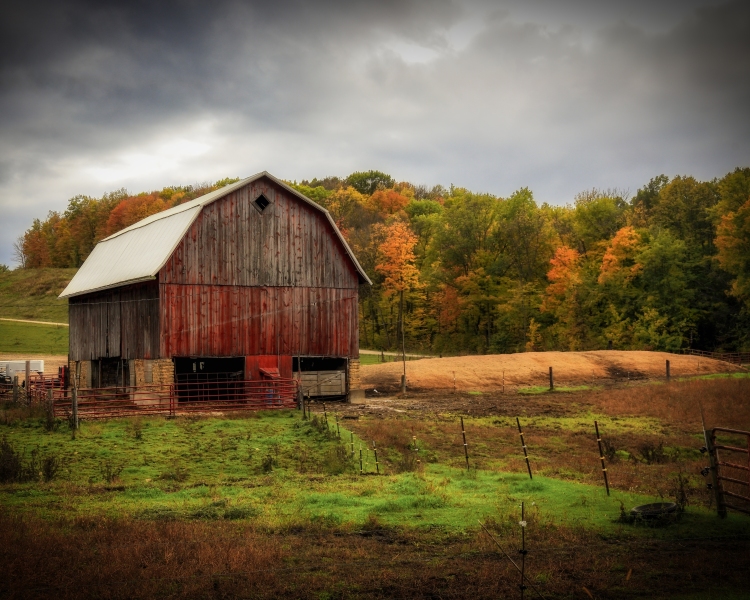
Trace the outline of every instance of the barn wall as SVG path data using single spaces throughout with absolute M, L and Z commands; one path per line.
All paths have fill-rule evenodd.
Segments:
M 256 287 L 161 284 L 162 309 L 161 356 L 239 356 L 262 355 L 358 357 L 358 320 L 357 289 L 286 287 Z
M 160 282 L 196 285 L 283 286 L 321 287 L 357 289 L 358 275 L 326 217 L 317 210 L 267 179 L 260 179 L 205 207 L 163 268 L 160 275 Z M 259 212 L 252 202 L 262 192 L 271 203 L 263 212 Z
M 98 359 L 104 357 L 121 357 L 125 359 L 150 359 L 159 357 L 159 311 L 158 286 L 155 281 L 71 298 L 69 304 L 70 339 L 69 344 L 70 360 L 76 361 Z
M 159 277 L 162 301 L 161 356 L 198 356 L 309 355 L 346 357 L 358 355 L 358 321 L 357 300 L 359 277 L 347 253 L 326 217 L 317 210 L 267 179 L 260 179 L 205 207 L 161 271 Z M 262 193 L 271 203 L 260 213 L 252 203 Z

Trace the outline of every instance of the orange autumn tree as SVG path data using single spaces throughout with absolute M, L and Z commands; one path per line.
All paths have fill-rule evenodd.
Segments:
M 632 226 L 626 226 L 617 231 L 610 243 L 603 257 L 598 281 L 601 285 L 612 280 L 619 275 L 618 279 L 620 284 L 625 284 L 631 281 L 642 267 L 635 262 L 635 256 L 639 248 L 641 240 L 638 234 Z
M 415 264 L 415 258 L 414 249 L 418 240 L 407 224 L 400 221 L 396 221 L 391 224 L 383 227 L 382 232 L 384 241 L 378 246 L 378 262 L 375 269 L 384 275 L 384 295 L 387 299 L 397 294 L 399 299 L 398 318 L 404 364 L 404 378 L 405 376 L 405 347 L 403 318 L 404 314 L 404 294 L 418 286 L 419 272 Z
M 570 350 L 577 350 L 582 339 L 579 318 L 580 308 L 577 293 L 582 282 L 582 278 L 579 252 L 566 246 L 562 246 L 557 248 L 550 262 L 551 267 L 547 274 L 549 281 L 542 304 L 541 310 L 555 315 L 557 322 L 554 328 L 559 336 L 565 340 Z

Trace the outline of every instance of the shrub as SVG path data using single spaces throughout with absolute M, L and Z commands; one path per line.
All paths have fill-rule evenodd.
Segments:
M 119 480 L 119 476 L 122 471 L 124 467 L 122 466 L 115 466 L 109 459 L 100 464 L 100 472 L 103 478 L 107 484 L 111 484 Z
M 617 449 L 612 441 L 608 439 L 602 438 L 603 455 L 608 462 L 611 463 L 617 462 L 619 458 L 617 453 Z
M 648 441 L 643 443 L 639 446 L 638 451 L 641 460 L 647 464 L 660 464 L 667 461 L 667 455 L 664 450 L 663 441 L 660 441 L 657 445 L 650 441 Z
M 343 473 L 348 469 L 351 463 L 351 455 L 350 453 L 343 444 L 339 444 L 334 447 L 329 449 L 324 458 L 323 463 L 323 469 L 327 474 L 336 475 Z
M 0 482 L 20 481 L 23 470 L 23 466 L 21 457 L 15 450 L 4 436 L 0 443 Z
M 137 440 L 141 440 L 143 433 L 143 423 L 141 417 L 136 417 L 130 420 L 126 428 L 127 433 L 132 437 Z
M 180 465 L 177 461 L 173 461 L 170 469 L 160 474 L 159 479 L 164 480 L 175 481 L 180 482 L 184 482 L 189 478 L 189 473 L 187 469 Z
M 56 455 L 49 455 L 42 459 L 41 464 L 41 470 L 42 476 L 45 482 L 51 482 L 56 476 L 60 467 L 60 461 Z
M 261 465 L 261 469 L 263 473 L 270 473 L 277 464 L 276 458 L 269 453 L 262 460 Z

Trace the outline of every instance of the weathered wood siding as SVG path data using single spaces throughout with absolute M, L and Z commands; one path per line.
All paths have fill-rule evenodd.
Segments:
M 159 357 L 159 288 L 156 282 L 121 287 L 69 299 L 69 320 L 70 326 L 69 351 L 71 360 L 89 360 L 107 357 L 121 357 L 125 359 L 150 359 Z
M 161 300 L 161 356 L 194 356 L 307 355 L 358 357 L 358 318 L 357 301 L 359 277 L 345 250 L 324 215 L 269 180 L 262 179 L 236 191 L 204 208 L 159 274 Z M 271 202 L 262 213 L 252 204 L 261 192 Z
M 162 284 L 162 323 L 167 324 L 162 330 L 161 356 L 236 356 L 265 355 L 358 357 L 358 319 L 357 289 L 269 287 L 215 286 Z
M 159 278 L 160 282 L 170 284 L 209 285 L 322 287 L 356 289 L 359 282 L 355 268 L 324 215 L 315 209 L 266 179 L 261 179 L 232 193 L 205 207 L 163 268 Z M 271 203 L 261 214 L 253 205 L 253 201 L 262 192 Z

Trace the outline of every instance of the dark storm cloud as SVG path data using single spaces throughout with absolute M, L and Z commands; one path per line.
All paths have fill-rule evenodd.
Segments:
M 637 187 L 658 173 L 691 173 L 707 179 L 750 162 L 750 120 L 745 117 L 750 100 L 750 6 L 745 2 L 604 2 L 539 0 L 466 3 L 430 0 L 359 2 L 64 2 L 29 2 L 3 9 L 0 30 L 0 188 L 5 214 L 13 216 L 13 228 L 0 231 L 0 262 L 10 262 L 10 244 L 34 216 L 43 217 L 48 209 L 63 209 L 67 197 L 127 186 L 134 190 L 253 172 L 266 168 L 287 179 L 346 173 L 356 169 L 384 168 L 398 177 L 428 183 L 455 183 L 504 195 L 525 184 L 543 200 L 565 202 L 584 187 Z

